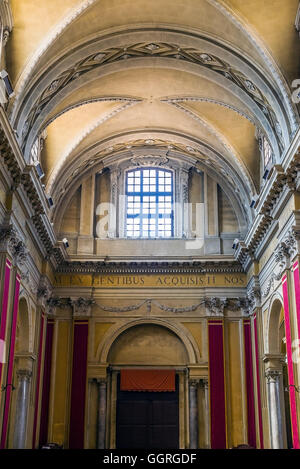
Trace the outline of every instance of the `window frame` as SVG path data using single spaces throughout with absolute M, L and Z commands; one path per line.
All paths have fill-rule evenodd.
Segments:
M 161 239 L 173 239 L 175 231 L 175 195 L 174 191 L 175 187 L 174 178 L 175 180 L 175 174 L 173 170 L 169 168 L 163 168 L 159 166 L 145 166 L 141 167 L 127 168 L 124 174 L 125 202 L 125 221 L 124 232 L 126 239 L 142 239 L 146 240 Z M 149 184 L 149 191 L 144 191 L 143 189 L 144 171 L 155 171 L 155 191 L 151 191 L 150 188 L 151 184 Z M 171 191 L 159 191 L 159 172 L 171 175 Z M 140 186 L 138 191 L 133 191 L 129 192 L 128 187 L 128 181 L 129 173 L 137 173 L 140 172 Z M 162 235 L 164 236 L 159 235 L 159 219 L 171 219 L 171 236 Z M 170 213 L 159 213 L 159 197 L 171 197 L 171 209 Z M 140 197 L 139 213 L 128 213 L 128 197 Z M 139 236 L 128 235 L 128 219 L 135 219 L 139 218 Z M 143 233 L 143 220 L 155 219 L 155 236 L 150 236 L 150 224 L 148 224 L 148 234 L 146 237 Z M 155 214 L 150 212 L 151 208 L 149 204 L 149 213 L 144 213 L 143 209 L 145 196 L 149 198 L 147 201 L 150 205 L 153 201 L 151 201 L 150 197 L 155 198 Z M 165 227 L 164 232 L 168 231 Z M 149 173 L 149 178 L 151 177 Z

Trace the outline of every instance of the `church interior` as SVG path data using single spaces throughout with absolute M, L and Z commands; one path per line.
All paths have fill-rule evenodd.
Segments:
M 17 0 L 0 0 L 0 431 L 0 449 L 37 449 L 54 446 L 64 449 L 232 449 L 242 445 L 257 449 L 300 449 L 300 35 L 300 8 L 298 0 Z

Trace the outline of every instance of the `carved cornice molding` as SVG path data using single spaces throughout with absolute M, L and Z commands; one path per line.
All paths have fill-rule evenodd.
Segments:
M 230 261 L 226 262 L 221 260 L 218 262 L 185 262 L 181 263 L 177 262 L 147 262 L 137 263 L 133 262 L 123 263 L 109 263 L 101 261 L 85 261 L 87 262 L 72 261 L 64 262 L 57 267 L 57 273 L 84 274 L 155 274 L 210 274 L 219 273 L 230 274 L 243 273 L 243 269 L 240 263 L 236 261 Z
M 56 265 L 64 261 L 64 256 L 61 251 L 55 245 L 56 239 L 51 225 L 46 214 L 47 210 L 47 202 L 39 180 L 33 166 L 20 166 L 20 155 L 16 155 L 11 145 L 3 128 L 0 125 L 0 155 L 6 165 L 12 180 L 12 189 L 16 190 L 18 186 L 22 185 L 34 212 L 34 214 L 31 219 L 35 228 L 37 235 L 45 249 L 49 257 L 54 256 Z M 20 263 L 25 252 L 20 243 L 17 247 L 15 243 L 15 253 Z M 8 125 L 5 121 L 2 125 Z
M 295 191 L 299 187 L 300 181 L 300 150 L 294 156 L 285 172 L 281 166 L 275 165 L 273 169 L 275 175 L 272 183 L 268 191 L 264 197 L 263 203 L 260 206 L 260 211 L 258 215 L 262 217 L 250 234 L 249 238 L 247 242 L 236 240 L 235 258 L 241 262 L 244 267 L 250 262 L 255 259 L 256 251 L 262 243 L 265 237 L 275 222 L 273 215 L 275 207 L 277 208 L 279 199 L 285 189 Z M 285 242 L 278 250 L 278 259 L 282 256 L 287 242 L 290 250 L 291 250 L 290 244 L 296 244 L 290 240 Z M 295 228 L 295 233 L 299 231 Z
M 10 174 L 13 183 L 13 187 L 17 187 L 20 184 L 22 171 L 17 160 L 8 140 L 4 131 L 0 125 L 0 154 Z

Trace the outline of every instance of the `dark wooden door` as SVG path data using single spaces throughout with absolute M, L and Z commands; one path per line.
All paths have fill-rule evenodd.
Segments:
M 176 377 L 176 388 L 175 392 L 142 392 L 120 391 L 119 379 L 118 382 L 116 428 L 116 448 L 169 449 L 174 449 L 179 448 L 179 416 L 178 383 L 178 377 Z

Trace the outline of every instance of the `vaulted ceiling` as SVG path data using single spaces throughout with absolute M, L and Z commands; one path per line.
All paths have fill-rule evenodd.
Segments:
M 43 130 L 47 133 L 41 160 L 45 175 L 46 190 L 59 207 L 60 197 L 70 189 L 75 178 L 99 163 L 109 154 L 142 147 L 147 151 L 156 146 L 191 156 L 215 172 L 216 177 L 226 180 L 238 195 L 241 205 L 248 206 L 252 196 L 259 192 L 261 178 L 260 155 L 257 137 L 262 134 L 268 139 L 278 164 L 299 125 L 298 109 L 291 98 L 293 80 L 299 76 L 300 40 L 295 25 L 299 0 L 127 0 L 11 0 L 14 26 L 7 47 L 7 67 L 16 92 L 7 109 L 28 163 L 32 146 Z

